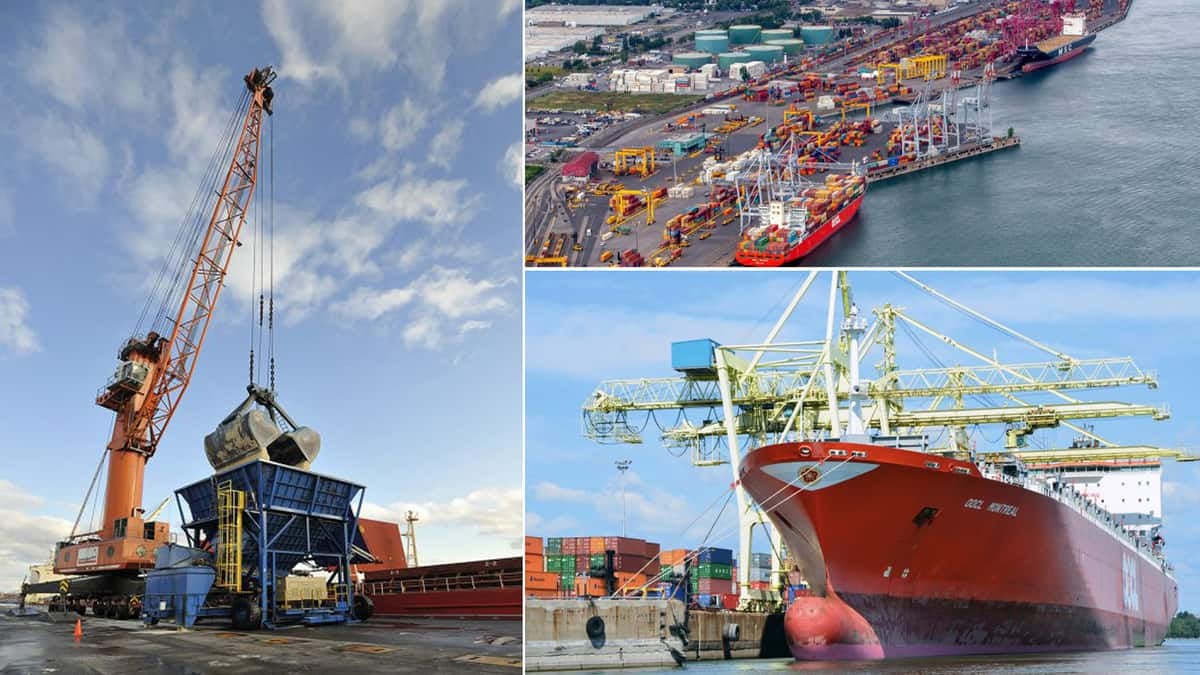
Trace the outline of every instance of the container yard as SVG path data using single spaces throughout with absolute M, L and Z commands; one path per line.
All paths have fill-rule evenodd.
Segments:
M 843 226 L 852 227 L 858 210 L 839 207 L 834 218 L 806 217 L 783 223 L 766 215 L 772 201 L 794 211 L 796 195 L 823 188 L 827 176 L 860 176 L 869 184 L 931 170 L 953 173 L 955 163 L 1021 147 L 1020 131 L 992 118 L 991 100 L 1003 96 L 1003 81 L 1057 64 L 1086 50 L 1100 30 L 1120 20 L 1129 9 L 1126 0 L 1091 0 L 1084 2 L 980 2 L 913 19 L 898 27 L 845 31 L 833 26 L 806 25 L 781 30 L 736 22 L 726 28 L 702 28 L 663 65 L 613 69 L 608 87 L 625 92 L 691 93 L 704 94 L 704 101 L 682 104 L 671 112 L 613 120 L 613 102 L 606 103 L 607 121 L 596 131 L 554 148 L 570 165 L 574 156 L 597 157 L 586 177 L 560 163 L 527 186 L 526 261 L 529 266 L 701 266 L 802 264 L 803 258 Z M 778 228 L 781 242 L 796 242 L 785 255 L 748 261 L 737 253 L 746 240 L 761 241 L 760 228 Z M 654 148 L 654 170 L 633 175 L 619 171 L 619 154 L 638 148 Z M 652 194 L 666 190 L 666 199 L 639 198 L 617 204 L 615 193 Z M 674 141 L 681 134 L 703 134 L 703 143 L 683 146 Z M 533 117 L 545 113 L 531 94 L 526 108 Z M 867 193 L 860 208 L 870 211 L 871 197 Z M 585 124 L 590 116 L 585 110 L 575 110 Z
M 1171 418 L 1156 372 L 1130 357 L 1079 358 L 1063 351 L 1025 326 L 996 318 L 957 297 L 956 291 L 982 292 L 967 273 L 942 273 L 938 288 L 907 273 L 810 272 L 785 283 L 755 275 L 672 274 L 636 300 L 637 274 L 610 282 L 605 300 L 578 307 L 581 316 L 604 312 L 605 319 L 578 319 L 583 331 L 613 315 L 637 318 L 665 296 L 685 307 L 724 291 L 747 303 L 736 326 L 738 347 L 701 337 L 663 344 L 662 367 L 640 373 L 617 360 L 597 370 L 621 368 L 625 376 L 575 388 L 594 459 L 579 458 L 571 477 L 530 453 L 531 481 L 550 481 L 532 493 L 529 512 L 586 522 L 626 521 L 624 479 L 600 475 L 613 457 L 633 457 L 640 470 L 638 523 L 660 532 L 657 571 L 640 588 L 619 587 L 600 558 L 558 560 L 546 552 L 612 547 L 606 537 L 567 536 L 527 539 L 527 569 L 574 569 L 574 581 L 539 576 L 540 590 L 527 590 L 527 656 L 531 670 L 616 667 L 606 634 L 631 658 L 627 665 L 671 667 L 670 661 L 774 657 L 778 647 L 795 659 L 841 671 L 829 661 L 921 658 L 920 670 L 963 667 L 965 655 L 989 656 L 988 671 L 1009 668 L 1031 653 L 1142 650 L 1153 660 L 1179 603 L 1179 579 L 1164 547 L 1164 480 L 1194 473 L 1195 453 L 1158 444 L 1173 434 L 1157 427 Z M 540 375 L 527 390 L 548 437 L 531 439 L 531 447 L 587 450 L 557 436 L 574 433 L 577 420 L 547 397 L 562 398 L 564 382 Z M 1008 316 L 1021 316 L 1035 292 L 1067 298 L 1080 288 L 1052 273 L 1044 286 L 1015 282 Z M 531 311 L 530 340 L 552 353 L 557 316 Z M 691 507 L 679 515 L 662 508 L 682 493 Z M 1073 322 L 1058 327 L 1055 341 L 1079 339 Z M 1008 288 L 990 276 L 984 296 L 1003 297 Z M 650 538 L 619 542 L 622 550 L 650 550 Z M 554 275 L 546 275 L 552 293 L 577 291 Z M 658 335 L 662 323 L 627 335 Z M 720 629 L 702 639 L 701 621 Z M 752 320 L 765 338 L 745 334 Z M 1081 549 L 1096 564 L 1079 564 Z
M 662 550 L 659 544 L 629 537 L 526 537 L 526 666 L 529 671 L 589 669 L 612 667 L 672 667 L 692 661 L 786 656 L 781 615 L 762 611 L 738 611 L 740 595 L 734 582 L 736 567 L 732 550 L 714 547 Z M 762 553 L 751 558 L 755 598 L 765 597 L 772 573 L 770 559 Z M 803 586 L 794 587 L 792 593 L 804 593 Z
M 262 159 L 273 143 L 268 120 L 275 113 L 275 69 L 264 66 L 244 75 L 240 100 L 210 165 L 200 190 L 145 306 L 161 307 L 156 317 L 146 315 L 117 351 L 115 371 L 96 391 L 94 403 L 116 417 L 71 533 L 55 545 L 52 562 L 22 584 L 15 608 L 0 620 L 0 664 L 6 670 L 116 672 L 155 670 L 278 672 L 279 668 L 330 671 L 352 666 L 371 672 L 393 672 L 400 662 L 421 670 L 458 669 L 507 672 L 520 667 L 521 559 L 517 558 L 417 567 L 413 512 L 409 512 L 406 553 L 398 524 L 361 517 L 367 487 L 356 480 L 315 471 L 322 449 L 322 436 L 286 411 L 276 392 L 274 279 L 265 273 L 275 244 L 259 222 L 255 239 L 242 236 L 260 182 L 273 187 L 273 164 Z M 246 243 L 263 267 L 257 314 L 250 327 L 249 376 L 244 399 L 199 442 L 212 473 L 190 478 L 153 512 L 142 508 L 145 475 L 192 380 L 234 253 Z M 170 501 L 178 509 L 176 533 L 161 515 Z M 93 531 L 82 517 L 89 502 L 100 524 Z M 270 210 L 273 188 L 260 198 Z

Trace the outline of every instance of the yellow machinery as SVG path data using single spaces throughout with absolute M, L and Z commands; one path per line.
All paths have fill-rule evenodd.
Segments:
M 796 109 L 792 108 L 784 111 L 783 116 L 783 123 L 790 126 L 793 120 L 807 120 L 802 129 L 798 129 L 798 131 L 811 131 L 814 127 L 815 123 L 815 119 L 811 110 L 805 109 Z
M 869 119 L 871 115 L 871 102 L 844 102 L 841 107 L 841 120 L 843 124 L 846 122 L 847 111 L 857 109 L 865 109 L 867 119 Z
M 637 189 L 639 190 L 621 190 L 614 195 L 612 202 L 613 207 L 616 212 L 616 217 L 612 224 L 619 225 L 627 219 L 638 213 L 642 209 L 638 208 L 628 211 L 624 211 L 625 200 L 622 198 L 627 195 L 641 195 L 644 200 L 644 205 L 647 210 L 647 226 L 655 223 L 654 214 L 655 201 L 647 190 Z
M 548 256 L 526 256 L 525 260 L 526 266 L 533 267 L 550 267 L 554 266 L 563 267 L 568 267 L 568 259 L 564 256 L 560 257 Z
M 877 84 L 882 85 L 885 81 L 886 71 L 890 69 L 894 71 L 897 83 L 907 79 L 921 78 L 927 81 L 946 77 L 948 65 L 948 57 L 944 55 L 924 55 L 915 57 L 901 59 L 900 63 L 882 63 L 877 65 Z
M 656 168 L 654 150 L 652 146 L 646 146 L 639 148 L 624 148 L 616 151 L 614 159 L 614 174 L 621 175 L 636 174 L 644 178 L 653 174 Z
M 242 575 L 241 571 L 242 551 L 242 515 L 245 508 L 245 492 L 233 489 L 231 481 L 224 481 L 218 485 L 217 496 L 218 524 L 219 541 L 217 549 L 216 586 L 238 593 L 242 591 Z

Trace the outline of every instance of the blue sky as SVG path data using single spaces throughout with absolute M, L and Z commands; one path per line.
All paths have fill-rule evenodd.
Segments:
M 634 461 L 627 479 L 628 531 L 671 548 L 695 546 L 715 520 L 715 509 L 697 518 L 731 483 L 730 467 L 692 468 L 688 457 L 673 457 L 653 432 L 646 432 L 643 445 L 601 445 L 582 438 L 580 407 L 599 382 L 608 379 L 671 376 L 669 344 L 675 340 L 709 337 L 727 345 L 761 342 L 807 273 L 793 270 L 767 274 L 740 271 L 591 273 L 531 273 L 526 278 L 527 428 L 527 524 L 530 534 L 542 536 L 600 535 L 620 532 L 621 498 L 614 460 L 628 458 Z M 913 275 L 944 293 L 1028 335 L 1077 358 L 1131 356 L 1142 369 L 1158 371 L 1160 387 L 1084 393 L 1081 398 L 1169 405 L 1173 416 L 1163 423 L 1139 418 L 1095 422 L 1096 432 L 1116 442 L 1196 449 L 1200 442 L 1200 394 L 1193 385 L 1200 377 L 1200 346 L 1194 338 L 1200 325 L 1200 274 L 1124 272 L 926 272 Z M 1003 362 L 1047 361 L 1046 356 L 936 301 L 889 272 L 860 272 L 851 274 L 856 302 L 864 311 L 887 302 L 906 308 L 913 317 Z M 1195 609 L 1200 601 L 1200 467 L 1175 463 L 1167 460 L 1164 471 L 1164 535 L 1181 583 L 1181 607 Z M 821 338 L 828 281 L 824 274 L 807 296 L 779 340 Z M 896 331 L 900 368 L 932 367 L 903 330 Z M 1062 428 L 1040 431 L 1031 443 L 1045 447 L 1066 447 L 1075 432 Z M 920 343 L 947 365 L 974 361 L 924 337 Z M 713 530 L 725 534 L 712 544 L 736 548 L 732 505 Z M 973 437 L 979 448 L 1001 440 L 1001 429 L 985 426 Z M 658 421 L 674 423 L 673 414 Z
M 71 523 L 106 440 L 113 414 L 92 404 L 95 392 L 113 370 L 116 350 L 133 329 L 147 291 L 251 66 L 273 64 L 281 75 L 275 85 L 275 272 L 281 323 L 277 331 L 278 393 L 293 416 L 323 434 L 323 451 L 313 469 L 367 485 L 367 516 L 399 518 L 410 507 L 418 511 L 422 563 L 519 554 L 521 528 L 520 401 L 520 2 L 275 2 L 254 3 L 0 3 L 0 103 L 6 122 L 0 130 L 0 376 L 4 431 L 0 442 L 0 589 L 15 588 L 28 563 L 41 560 Z M 175 489 L 210 474 L 201 439 L 242 399 L 246 382 L 251 258 L 245 247 L 238 252 L 190 389 L 147 472 L 144 502 L 150 509 Z

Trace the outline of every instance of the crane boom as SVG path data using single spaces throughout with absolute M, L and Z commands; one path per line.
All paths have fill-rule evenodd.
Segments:
M 207 222 L 190 241 L 199 243 L 180 278 L 187 279 L 165 336 L 154 329 L 129 339 L 120 351 L 118 369 L 96 397 L 96 403 L 117 413 L 108 447 L 108 467 L 103 518 L 100 531 L 78 534 L 61 543 L 55 557 L 55 572 L 128 571 L 153 566 L 156 546 L 169 540 L 167 522 L 148 522 L 142 515 L 141 504 L 145 465 L 156 449 L 189 384 L 220 292 L 255 190 L 261 145 L 263 113 L 272 114 L 274 70 L 269 67 L 252 69 L 244 78 L 247 94 L 243 94 L 244 113 L 237 139 Z
M 140 441 L 144 432 L 147 436 L 140 448 L 148 457 L 152 456 L 190 381 L 235 246 L 256 186 L 263 111 L 271 113 L 273 70 L 267 68 L 253 71 L 244 78 L 252 96 L 237 145 L 191 273 L 191 279 L 182 299 L 151 388 L 151 393 L 136 414 L 127 443 Z

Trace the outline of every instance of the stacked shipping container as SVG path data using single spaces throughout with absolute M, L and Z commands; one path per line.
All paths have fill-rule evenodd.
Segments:
M 545 540 L 543 557 L 545 575 L 555 579 L 559 595 L 606 595 L 606 590 L 603 578 L 588 576 L 591 572 L 600 573 L 607 563 L 606 551 L 613 551 L 613 570 L 619 592 L 640 592 L 650 578 L 659 574 L 659 544 L 635 538 L 593 536 L 589 537 L 552 537 Z
M 558 575 L 546 572 L 546 562 L 543 541 L 540 537 L 525 537 L 525 571 L 524 592 L 527 597 L 555 597 L 559 595 L 560 584 Z

